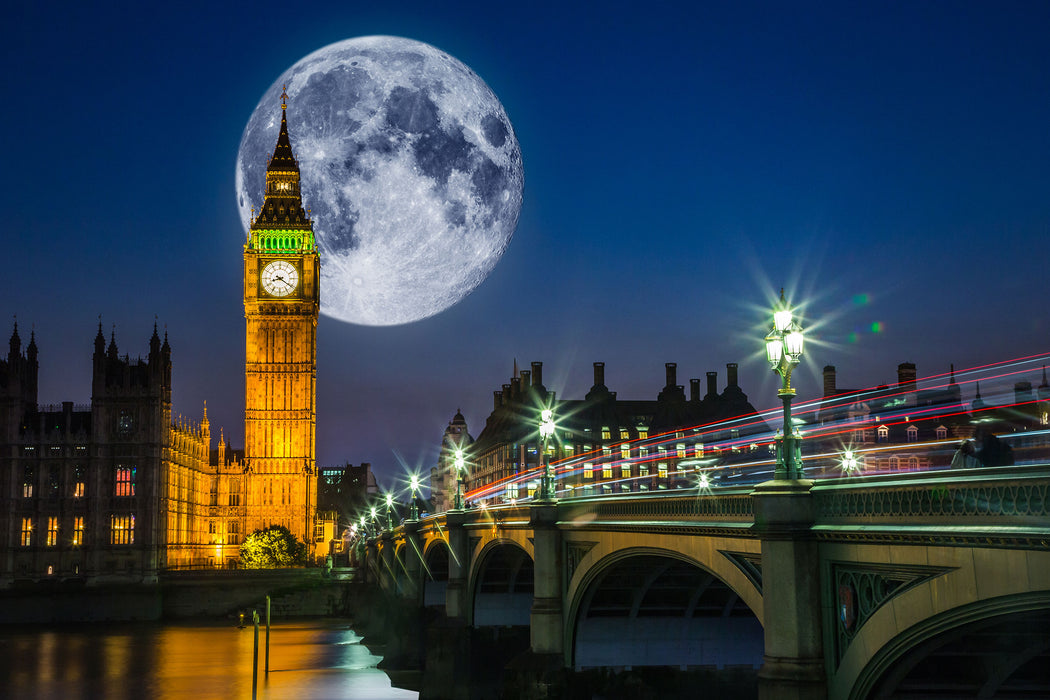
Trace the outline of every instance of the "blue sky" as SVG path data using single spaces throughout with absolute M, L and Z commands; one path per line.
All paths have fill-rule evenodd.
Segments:
M 664 362 L 678 362 L 680 383 L 715 369 L 724 385 L 726 362 L 740 362 L 740 385 L 759 409 L 776 404 L 774 378 L 759 355 L 770 303 L 780 285 L 804 307 L 812 342 L 797 383 L 802 397 L 819 393 L 821 367 L 836 364 L 841 387 L 892 382 L 898 362 L 916 362 L 920 376 L 1046 350 L 1050 324 L 1046 303 L 1050 232 L 1050 70 L 1050 5 L 1043 3 L 604 3 L 597 12 L 587 3 L 275 3 L 262 1 L 245 11 L 217 3 L 108 3 L 103 7 L 14 6 L 2 55 L 10 73 L 5 89 L 6 272 L 0 279 L 1 309 L 36 331 L 41 353 L 41 402 L 89 400 L 91 346 L 100 312 L 106 332 L 115 324 L 120 353 L 145 354 L 155 314 L 168 330 L 173 350 L 175 411 L 197 419 L 205 399 L 213 423 L 239 444 L 243 430 L 243 314 L 240 285 L 242 232 L 234 200 L 234 163 L 242 129 L 263 92 L 285 68 L 317 48 L 355 35 L 390 34 L 426 41 L 470 65 L 501 98 L 521 144 L 526 178 L 524 207 L 516 235 L 489 279 L 459 305 L 431 319 L 395 329 L 351 326 L 322 317 L 319 329 L 318 458 L 322 464 L 369 461 L 388 478 L 407 466 L 429 467 L 443 428 L 460 407 L 476 436 L 514 362 L 544 361 L 544 383 L 564 397 L 581 397 L 590 386 L 592 361 L 606 362 L 606 383 L 623 398 L 654 398 L 663 384 Z

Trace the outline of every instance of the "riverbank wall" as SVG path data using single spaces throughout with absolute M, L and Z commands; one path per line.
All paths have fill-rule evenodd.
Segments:
M 271 618 L 315 617 L 346 614 L 348 608 L 349 583 L 328 577 L 322 569 L 283 569 L 279 570 L 254 570 L 174 572 L 164 574 L 156 584 L 115 583 L 90 586 L 73 582 L 36 583 L 22 587 L 16 586 L 0 590 L 0 624 L 100 622 L 232 618 L 254 609 L 264 610 L 266 596 L 271 596 Z

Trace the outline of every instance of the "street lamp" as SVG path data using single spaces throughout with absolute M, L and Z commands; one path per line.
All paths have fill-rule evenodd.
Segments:
M 456 476 L 456 492 L 453 506 L 455 510 L 464 510 L 462 473 L 465 468 L 463 451 L 460 449 L 456 449 L 454 455 L 454 465 Z
M 857 471 L 859 467 L 859 463 L 855 452 L 851 449 L 846 449 L 843 454 L 841 461 L 841 467 L 843 471 L 847 476 L 851 475 Z
M 374 506 L 370 506 L 370 514 L 371 520 L 373 527 L 373 531 L 376 532 L 379 530 L 377 516 L 377 508 Z
M 777 456 L 774 479 L 781 480 L 794 480 L 802 478 L 803 472 L 801 461 L 801 437 L 793 427 L 791 415 L 791 402 L 796 392 L 791 385 L 791 373 L 795 365 L 799 364 L 803 351 L 803 333 L 784 297 L 783 289 L 781 289 L 780 299 L 774 314 L 773 328 L 765 338 L 767 358 L 775 372 L 782 377 L 782 386 L 777 393 L 783 401 L 784 420 L 783 435 L 776 438 Z
M 556 487 L 555 478 L 551 468 L 548 450 L 549 439 L 553 436 L 555 430 L 554 415 L 552 408 L 546 408 L 541 411 L 539 431 L 542 438 L 542 448 L 543 474 L 540 487 L 539 500 L 554 500 L 556 496 Z
M 393 503 L 393 495 L 388 492 L 385 497 L 386 511 L 387 530 L 392 530 L 391 511 Z
M 360 518 L 360 530 L 364 539 L 368 537 L 367 525 L 366 520 L 366 516 L 362 515 Z
M 410 483 L 411 499 L 409 513 L 410 519 L 415 520 L 419 518 L 418 508 L 416 500 L 416 494 L 420 486 L 418 475 L 414 474 L 410 476 Z

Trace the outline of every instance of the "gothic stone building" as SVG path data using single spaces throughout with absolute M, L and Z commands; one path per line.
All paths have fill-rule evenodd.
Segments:
M 38 351 L 34 336 L 23 351 L 16 324 L 6 361 L 0 360 L 0 496 L 4 506 L 0 545 L 0 587 L 22 580 L 77 578 L 95 582 L 115 580 L 152 581 L 165 568 L 221 565 L 229 533 L 233 533 L 238 547 L 243 517 L 216 506 L 221 495 L 224 503 L 239 503 L 243 496 L 238 477 L 241 469 L 231 449 L 210 450 L 210 431 L 206 413 L 199 424 L 171 420 L 171 349 L 165 336 L 163 343 L 154 328 L 145 360 L 119 356 L 115 334 L 107 345 L 100 326 L 94 342 L 91 405 L 80 406 L 67 401 L 57 406 L 37 405 Z

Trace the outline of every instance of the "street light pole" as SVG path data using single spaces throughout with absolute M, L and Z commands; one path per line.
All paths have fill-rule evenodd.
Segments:
M 391 493 L 387 493 L 385 499 L 386 508 L 386 512 L 387 530 L 392 530 L 391 511 L 392 506 L 393 502 L 393 497 Z
M 464 510 L 462 473 L 465 468 L 463 451 L 460 449 L 456 449 L 454 455 L 454 465 L 456 477 L 456 492 L 453 506 L 454 510 Z
M 556 487 L 555 478 L 551 468 L 548 450 L 549 440 L 555 430 L 553 410 L 545 407 L 541 412 L 541 420 L 539 428 L 542 439 L 543 474 L 541 480 L 539 500 L 554 500 L 556 496 Z
M 791 404 L 796 392 L 791 385 L 791 374 L 793 369 L 801 360 L 804 339 L 802 329 L 785 300 L 782 288 L 779 302 L 774 314 L 773 328 L 765 338 L 767 358 L 774 372 L 782 377 L 782 385 L 778 392 L 783 402 L 784 423 L 783 435 L 776 438 L 777 453 L 774 480 L 797 480 L 803 478 L 803 470 L 801 460 L 801 437 L 793 427 L 791 411 Z
M 420 485 L 418 476 L 414 473 L 410 479 L 411 502 L 409 512 L 409 518 L 412 520 L 417 520 L 419 516 L 418 508 L 416 500 L 416 493 Z

